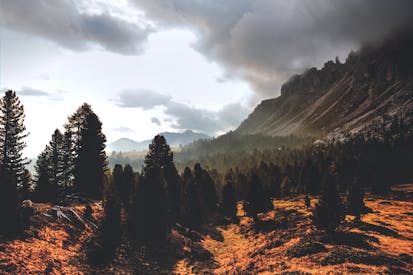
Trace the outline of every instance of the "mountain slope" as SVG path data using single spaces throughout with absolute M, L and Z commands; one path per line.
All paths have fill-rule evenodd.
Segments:
M 185 145 L 190 143 L 196 140 L 202 139 L 206 139 L 210 138 L 209 136 L 201 133 L 196 133 L 190 130 L 185 130 L 187 131 L 181 133 L 169 132 L 158 133 L 165 137 L 168 143 L 172 147 L 177 147 L 180 145 Z M 107 145 L 107 151 L 127 152 L 128 151 L 138 151 L 147 150 L 149 145 L 153 140 L 146 140 L 139 142 L 126 138 L 121 138 Z
M 413 32 L 405 33 L 405 32 L 383 41 L 380 45 L 373 45 L 365 46 L 358 53 L 351 52 L 345 63 L 327 61 L 322 69 L 311 68 L 301 75 L 295 75 L 281 87 L 281 96 L 276 98 L 262 101 L 235 132 L 242 134 L 264 134 L 273 136 L 294 134 L 303 135 L 322 135 L 339 130 L 356 130 L 383 116 L 401 115 L 411 120 L 413 111 L 413 58 Z

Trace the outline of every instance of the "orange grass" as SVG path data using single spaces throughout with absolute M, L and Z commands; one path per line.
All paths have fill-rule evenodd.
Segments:
M 275 274 L 292 271 L 314 274 L 369 274 L 392 273 L 392 264 L 368 264 L 347 262 L 340 264 L 322 266 L 321 259 L 332 249 L 343 245 L 324 243 L 328 251 L 298 258 L 286 256 L 287 249 L 293 245 L 298 243 L 302 237 L 318 233 L 311 223 L 310 218 L 311 212 L 304 207 L 304 197 L 297 199 L 274 200 L 275 210 L 259 215 L 263 221 L 273 220 L 279 214 L 281 209 L 292 211 L 298 215 L 296 220 L 288 229 L 274 228 L 268 232 L 256 232 L 250 228 L 252 223 L 251 219 L 242 216 L 239 224 L 233 224 L 216 228 L 222 235 L 223 241 L 217 240 L 207 234 L 201 242 L 202 246 L 212 254 L 216 267 L 206 271 L 218 274 Z M 413 255 L 413 202 L 367 197 L 365 204 L 374 211 L 363 216 L 362 221 L 372 225 L 372 230 L 368 229 L 362 230 L 343 225 L 342 231 L 358 232 L 368 237 L 375 237 L 378 241 L 367 241 L 372 250 L 345 246 L 354 251 L 362 251 L 384 255 L 393 256 L 395 260 L 402 253 Z M 175 271 L 179 274 L 186 274 L 186 270 L 194 270 L 190 262 L 185 259 L 177 263 Z M 411 262 L 401 267 L 398 272 L 412 273 L 412 266 Z M 312 198 L 311 203 L 313 207 L 317 201 L 317 198 Z M 402 186 L 406 188 L 413 189 L 413 184 Z M 185 270 L 178 267 L 185 261 Z M 243 214 L 242 209 L 238 205 L 238 214 Z M 355 217 L 347 216 L 347 221 L 351 221 Z M 280 241 L 281 245 L 273 245 Z

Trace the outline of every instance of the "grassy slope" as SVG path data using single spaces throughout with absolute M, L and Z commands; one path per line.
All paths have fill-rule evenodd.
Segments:
M 365 203 L 373 211 L 363 216 L 362 223 L 356 226 L 351 221 L 352 217 L 348 216 L 339 233 L 327 240 L 312 227 L 309 218 L 310 212 L 304 206 L 303 198 L 274 201 L 275 210 L 260 215 L 260 229 L 254 228 L 250 218 L 242 216 L 239 224 L 206 227 L 198 231 L 193 231 L 183 228 L 173 229 L 167 248 L 151 250 L 146 248 L 133 251 L 127 243 L 123 243 L 115 260 L 108 267 L 91 267 L 86 263 L 84 245 L 93 235 L 96 229 L 88 225 L 84 228 L 74 223 L 54 220 L 43 215 L 51 206 L 43 204 L 35 204 L 36 213 L 32 219 L 32 226 L 26 233 L 24 238 L 6 241 L 0 245 L 0 274 L 37 274 L 49 271 L 53 274 L 82 274 L 99 273 L 103 274 L 164 273 L 190 274 L 209 273 L 245 273 L 280 274 L 294 271 L 313 274 L 342 274 L 361 273 L 376 274 L 382 272 L 412 274 L 413 236 L 413 202 L 378 198 L 367 196 Z M 290 251 L 297 248 L 301 250 L 304 239 L 325 248 L 324 251 L 307 251 L 307 255 L 299 257 Z M 102 208 L 97 204 L 93 206 L 95 220 L 99 220 L 102 214 Z M 413 191 L 413 184 L 398 187 L 397 191 L 404 193 Z M 83 205 L 73 208 L 80 214 L 85 210 Z M 321 265 L 328 254 L 329 263 Z M 317 198 L 312 198 L 312 206 L 316 203 Z M 337 264 L 333 263 L 341 260 L 345 262 Z M 240 208 L 239 215 L 243 214 Z

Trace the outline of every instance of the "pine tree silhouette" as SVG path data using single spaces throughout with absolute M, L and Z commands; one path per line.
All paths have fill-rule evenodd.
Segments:
M 25 169 L 24 175 L 23 177 L 23 181 L 21 189 L 21 194 L 22 200 L 26 200 L 31 199 L 33 184 L 33 182 L 32 175 L 28 169 Z
M 0 101 L 0 175 L 6 171 L 14 177 L 15 177 L 17 186 L 21 186 L 23 182 L 23 177 L 26 163 L 28 164 L 27 158 L 22 157 L 23 150 L 26 146 L 26 143 L 22 140 L 29 135 L 25 133 L 24 119 L 25 119 L 24 109 L 19 99 L 14 91 L 8 90 Z
M 80 133 L 80 145 L 77 158 L 75 160 L 75 169 L 74 173 L 75 177 L 75 189 L 80 192 L 85 193 L 94 198 L 101 198 L 103 189 L 102 182 L 104 174 L 107 169 L 107 159 L 105 151 L 104 152 L 106 139 L 101 128 L 102 124 L 96 114 L 92 112 L 87 115 L 85 120 L 85 124 Z
M 228 181 L 227 181 L 222 190 L 222 209 L 224 216 L 228 217 L 234 220 L 237 220 L 237 202 L 235 194 L 235 191 L 232 182 Z
M 200 193 L 200 189 L 195 180 L 190 168 L 186 167 L 184 170 L 182 177 L 183 179 L 183 191 L 182 200 L 181 217 L 181 221 L 185 226 L 194 227 L 200 226 L 203 222 L 202 218 L 201 205 Z
M 216 212 L 217 202 L 217 196 L 214 182 L 207 171 L 203 169 L 198 162 L 194 167 L 194 177 L 195 183 L 198 188 L 201 195 L 200 197 L 200 201 L 202 212 L 202 217 L 203 221 L 208 220 L 212 214 Z
M 34 200 L 41 202 L 55 202 L 57 197 L 58 187 L 52 180 L 53 177 L 51 173 L 51 159 L 49 153 L 51 151 L 48 145 L 47 145 L 45 150 L 41 153 L 39 155 L 37 159 L 35 167 L 36 173 L 36 182 L 34 194 Z
M 326 184 L 322 190 L 319 201 L 318 202 L 313 209 L 311 218 L 315 226 L 321 229 L 325 229 L 328 233 L 334 231 L 344 218 L 344 207 L 342 203 L 341 199 L 337 191 L 336 185 L 331 181 L 330 184 Z
M 358 221 L 359 221 L 365 207 L 364 202 L 364 193 L 362 189 L 360 187 L 359 183 L 356 179 L 350 186 L 348 190 L 347 189 L 346 200 L 346 209 L 348 214 L 356 216 L 355 217 L 357 222 Z
M 137 204 L 138 202 L 137 220 L 142 221 L 139 232 L 141 240 L 145 240 L 154 243 L 160 244 L 164 242 L 169 231 L 170 226 L 175 220 L 177 216 L 174 211 L 178 210 L 179 204 L 175 210 L 174 202 L 180 200 L 174 197 L 174 187 L 170 185 L 177 183 L 172 180 L 167 178 L 166 175 L 174 175 L 173 169 L 176 169 L 173 160 L 173 155 L 163 136 L 157 135 L 149 146 L 149 151 L 145 157 L 142 175 L 142 181 L 139 185 Z M 173 216 L 168 219 L 168 214 Z
M 248 206 L 248 210 L 249 214 L 253 217 L 254 220 L 257 220 L 257 214 L 268 210 L 272 207 L 271 201 L 265 193 L 260 178 L 256 175 L 258 174 L 253 173 L 251 176 L 250 181 L 250 188 L 247 196 Z
M 15 177 L 7 170 L 3 170 L 0 176 L 0 218 L 2 221 L 0 224 L 0 234 L 10 236 L 16 234 L 18 231 L 19 227 L 17 211 L 18 211 L 17 195 L 17 181 Z
M 107 264 L 114 256 L 121 239 L 121 205 L 119 192 L 117 188 L 118 183 L 115 182 L 122 178 L 122 166 L 116 166 L 112 175 L 105 174 L 103 177 L 104 195 L 103 202 L 104 200 L 104 217 L 101 229 L 94 241 L 89 244 L 87 255 L 90 262 L 97 265 Z
M 76 188 L 78 184 L 75 181 L 75 175 L 79 170 L 77 161 L 81 145 L 81 134 L 82 130 L 86 127 L 86 118 L 89 114 L 93 113 L 92 109 L 90 105 L 85 103 L 79 107 L 72 115 L 68 117 L 68 122 L 64 126 L 65 130 L 64 135 L 64 162 L 65 164 L 64 177 L 66 181 L 65 186 L 72 186 Z

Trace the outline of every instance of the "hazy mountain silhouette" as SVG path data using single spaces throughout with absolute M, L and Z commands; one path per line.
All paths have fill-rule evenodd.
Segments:
M 177 147 L 180 145 L 185 145 L 190 143 L 196 140 L 203 139 L 207 139 L 211 137 L 207 135 L 202 133 L 197 133 L 190 130 L 187 130 L 181 133 L 173 132 L 164 132 L 158 134 L 165 137 L 168 143 L 172 147 Z M 134 151 L 138 151 L 147 150 L 149 145 L 152 140 L 146 140 L 138 142 L 128 138 L 122 138 L 110 143 L 109 143 L 106 150 L 109 152 L 114 151 L 121 152 Z

